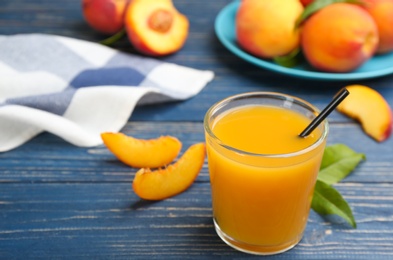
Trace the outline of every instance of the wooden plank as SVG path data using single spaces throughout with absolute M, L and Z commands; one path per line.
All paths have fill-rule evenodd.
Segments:
M 100 182 L 104 181 L 115 182 L 131 181 L 136 170 L 121 163 L 103 145 L 91 148 L 81 148 L 75 147 L 56 137 L 47 133 L 39 136 L 22 146 L 12 151 L 5 153 L 0 153 L 0 182 Z M 361 163 L 357 169 L 343 181 L 364 183 L 385 182 L 393 183 L 393 137 L 384 142 L 378 143 L 366 136 L 357 124 L 331 124 L 328 144 L 342 143 L 367 156 L 367 160 Z M 193 143 L 204 142 L 204 132 L 202 123 L 194 122 L 133 122 L 127 124 L 123 130 L 126 134 L 145 139 L 155 138 L 161 135 L 172 135 L 178 137 L 183 143 L 182 153 Z M 209 182 L 208 170 L 206 162 L 197 180 L 203 182 Z
M 139 200 L 132 191 L 131 182 L 136 170 L 119 163 L 104 146 L 92 148 L 77 148 L 46 132 L 17 149 L 0 155 L 0 259 L 50 258 L 77 258 L 188 259 L 245 258 L 249 256 L 238 252 L 225 245 L 216 235 L 212 223 L 209 177 L 206 163 L 192 188 L 176 197 L 161 202 L 148 202 Z M 141 106 L 136 109 L 123 132 L 141 138 L 153 138 L 163 134 L 170 134 L 178 137 L 184 143 L 183 152 L 190 144 L 204 140 L 202 120 L 207 109 L 215 102 L 233 94 L 252 91 L 277 91 L 301 97 L 322 108 L 329 102 L 332 96 L 340 87 L 354 83 L 364 84 L 377 88 L 393 107 L 393 75 L 370 80 L 333 82 L 288 78 L 270 71 L 256 67 L 238 58 L 221 45 L 214 33 L 214 20 L 218 12 L 233 0 L 202 1 L 174 0 L 175 6 L 191 20 L 190 33 L 184 48 L 174 55 L 158 58 L 165 61 L 200 69 L 209 69 L 215 72 L 215 79 L 196 97 L 184 102 L 176 102 L 154 106 Z M 352 174 L 336 187 L 348 201 L 354 212 L 358 225 L 354 230 L 337 218 L 323 218 L 312 211 L 304 238 L 296 248 L 286 253 L 271 258 L 276 259 L 354 259 L 393 259 L 393 233 L 391 229 L 393 212 L 393 138 L 379 144 L 364 135 L 358 124 L 336 112 L 328 118 L 332 122 L 328 144 L 343 143 L 357 151 L 365 153 L 368 158 Z M 87 26 L 82 17 L 80 0 L 0 1 L 0 34 L 33 33 L 50 33 L 98 42 L 105 37 Z M 126 38 L 113 47 L 131 53 L 136 53 Z
M 0 195 L 0 258 L 65 258 L 73 257 L 94 258 L 125 257 L 132 258 L 153 258 L 168 257 L 176 259 L 230 257 L 245 257 L 245 255 L 232 249 L 224 244 L 215 233 L 212 222 L 210 187 L 207 183 L 195 183 L 190 189 L 176 197 L 162 201 L 154 202 L 141 201 L 132 191 L 129 183 L 3 183 Z M 314 259 L 321 256 L 325 259 L 355 258 L 360 259 L 385 259 L 393 257 L 393 233 L 391 229 L 393 212 L 393 184 L 362 184 L 346 183 L 335 186 L 350 203 L 358 224 L 358 229 L 352 229 L 340 219 L 336 218 L 325 219 L 312 212 L 303 239 L 297 247 L 285 254 L 278 255 L 274 259 Z

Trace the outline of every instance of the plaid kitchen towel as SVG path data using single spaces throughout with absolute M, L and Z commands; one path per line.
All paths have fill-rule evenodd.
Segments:
M 117 132 L 125 125 L 137 103 L 153 103 L 174 100 L 185 100 L 199 93 L 214 76 L 213 72 L 198 70 L 145 57 L 124 53 L 99 44 L 60 36 L 40 34 L 21 34 L 9 36 L 0 36 L 0 152 L 8 151 L 19 146 L 43 131 L 52 133 L 77 146 L 88 147 L 102 144 L 100 133 L 106 131 Z

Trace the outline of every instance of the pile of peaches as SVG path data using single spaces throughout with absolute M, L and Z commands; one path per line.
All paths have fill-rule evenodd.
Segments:
M 244 50 L 255 56 L 266 59 L 272 59 L 289 55 L 294 52 L 301 50 L 309 64 L 317 70 L 336 73 L 353 71 L 376 54 L 384 54 L 393 51 L 393 0 L 278 0 L 272 1 L 250 0 L 242 0 L 235 19 L 237 42 Z
M 87 23 L 96 30 L 104 34 L 113 35 L 126 31 L 129 40 L 136 50 L 144 54 L 152 56 L 158 56 L 167 55 L 176 52 L 183 46 L 188 35 L 189 26 L 189 22 L 186 16 L 180 13 L 173 4 L 172 0 L 156 0 L 152 1 L 140 0 L 82 0 L 82 9 L 83 15 Z

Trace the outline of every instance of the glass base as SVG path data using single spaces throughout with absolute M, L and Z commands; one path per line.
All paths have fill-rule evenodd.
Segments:
M 227 244 L 233 248 L 239 251 L 250 254 L 259 255 L 272 255 L 282 253 L 291 249 L 298 244 L 301 239 L 303 234 L 301 234 L 293 240 L 283 244 L 272 246 L 265 246 L 249 244 L 233 239 L 222 231 L 214 219 L 215 229 L 219 237 Z

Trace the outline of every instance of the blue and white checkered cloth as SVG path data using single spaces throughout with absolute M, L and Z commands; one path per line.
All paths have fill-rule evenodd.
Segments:
M 99 134 L 105 131 L 117 132 L 126 124 L 136 104 L 161 102 L 173 100 L 185 100 L 199 93 L 214 76 L 213 72 L 199 70 L 140 56 L 124 53 L 99 44 L 60 36 L 40 34 L 21 34 L 10 36 L 0 36 L 0 152 L 11 150 L 23 144 L 41 132 L 46 131 L 56 135 L 77 146 L 88 147 L 103 144 Z

